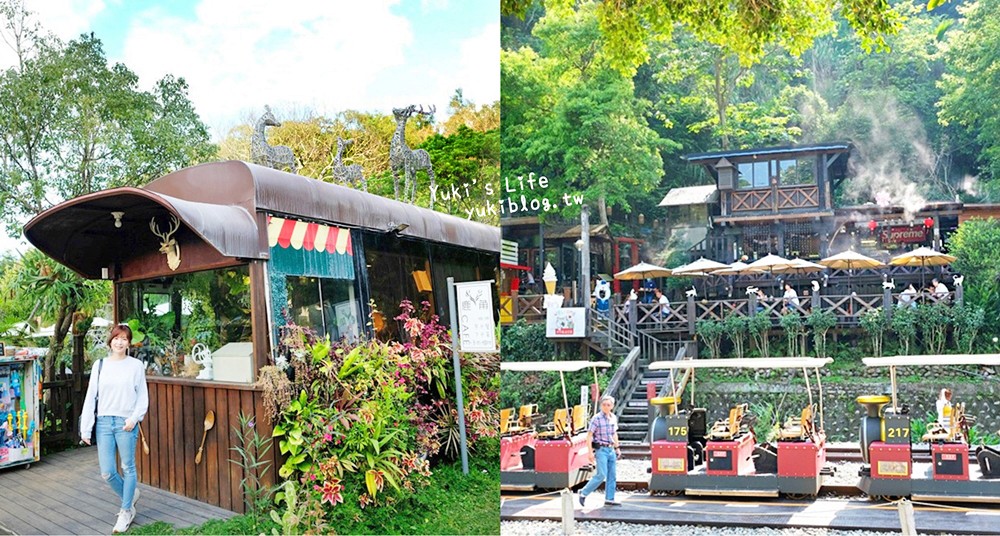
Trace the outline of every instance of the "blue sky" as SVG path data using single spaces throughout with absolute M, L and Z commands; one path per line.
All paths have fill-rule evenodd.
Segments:
M 349 108 L 388 113 L 392 107 L 410 104 L 436 105 L 441 120 L 451 96 L 460 86 L 466 98 L 483 105 L 499 99 L 499 3 L 494 0 L 330 0 L 24 0 L 44 28 L 65 40 L 93 31 L 102 41 L 109 61 L 120 61 L 139 75 L 141 87 L 148 88 L 167 73 L 187 79 L 191 100 L 217 140 L 233 127 L 259 116 L 266 103 L 280 120 L 332 114 Z M 0 50 L 0 68 L 7 68 L 14 62 L 9 50 Z M 0 251 L 10 247 L 10 242 L 0 238 Z

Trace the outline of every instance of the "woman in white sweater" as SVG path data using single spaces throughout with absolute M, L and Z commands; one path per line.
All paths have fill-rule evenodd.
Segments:
M 120 324 L 111 329 L 108 341 L 110 354 L 93 366 L 81 418 L 80 432 L 83 442 L 89 445 L 96 418 L 96 436 L 101 474 L 121 501 L 121 509 L 112 533 L 126 532 L 135 516 L 135 503 L 139 497 L 135 461 L 135 456 L 139 422 L 143 419 L 148 408 L 148 397 L 144 366 L 142 362 L 127 355 L 126 351 L 132 344 L 132 331 L 126 324 Z M 116 449 L 121 461 L 121 475 L 116 466 Z

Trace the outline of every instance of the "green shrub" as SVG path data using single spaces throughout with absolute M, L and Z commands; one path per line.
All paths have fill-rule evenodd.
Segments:
M 917 319 L 925 347 L 926 352 L 930 354 L 942 354 L 946 345 L 948 328 L 952 321 L 952 306 L 940 302 L 939 303 L 919 305 L 917 309 Z
M 696 335 L 705 342 L 710 351 L 712 358 L 719 358 L 721 353 L 721 342 L 725 329 L 722 323 L 714 320 L 699 320 L 696 325 Z
M 899 307 L 894 309 L 890 325 L 896 339 L 901 345 L 903 355 L 911 355 L 911 342 L 915 340 L 917 332 L 917 309 L 910 307 Z
M 804 331 L 804 325 L 801 315 L 797 312 L 792 311 L 782 316 L 780 320 L 780 325 L 785 333 L 787 346 L 788 356 L 793 357 L 804 354 L 804 350 L 801 346 L 801 336 Z
M 756 348 L 761 357 L 770 357 L 769 346 L 769 332 L 771 328 L 771 320 L 769 314 L 765 312 L 758 312 L 747 319 L 747 327 Z
M 733 343 L 735 353 L 737 358 L 743 358 L 745 355 L 745 349 L 749 327 L 747 317 L 736 314 L 731 314 L 723 320 L 722 327 L 725 333 Z
M 880 306 L 879 308 L 871 309 L 865 311 L 860 315 L 859 322 L 863 330 L 868 333 L 872 343 L 872 350 L 875 357 L 881 357 L 883 354 L 883 339 L 885 332 L 890 328 L 890 324 L 883 310 Z M 901 313 L 903 308 L 897 308 L 893 313 L 894 315 L 893 322 L 895 322 L 895 316 Z
M 815 352 L 817 357 L 826 357 L 827 353 L 826 348 L 826 337 L 829 330 L 836 326 L 837 319 L 833 312 L 826 310 L 815 310 L 810 313 L 806 319 L 806 323 L 813 331 Z
M 969 305 L 955 306 L 953 313 L 954 337 L 955 343 L 960 353 L 973 353 L 974 344 L 977 336 L 982 328 L 985 321 L 985 312 L 982 307 Z

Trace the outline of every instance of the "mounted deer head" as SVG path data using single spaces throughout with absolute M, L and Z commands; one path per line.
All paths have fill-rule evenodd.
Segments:
M 160 238 L 161 241 L 159 251 L 167 256 L 167 262 L 168 266 L 171 270 L 175 270 L 179 267 L 181 260 L 180 248 L 173 236 L 175 232 L 179 229 L 180 222 L 177 216 L 173 215 L 171 218 L 171 226 L 169 231 L 162 233 L 159 230 L 154 217 L 151 219 L 150 228 L 153 234 Z

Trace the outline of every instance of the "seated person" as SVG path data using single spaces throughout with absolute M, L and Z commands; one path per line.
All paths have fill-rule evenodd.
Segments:
M 659 310 L 658 312 L 660 320 L 664 320 L 671 315 L 671 311 L 670 304 L 668 298 L 662 293 L 661 289 L 657 288 L 654 291 L 655 295 L 655 299 L 659 306 Z
M 764 302 L 768 299 L 764 292 L 760 289 L 757 289 L 756 294 L 756 313 L 763 312 L 765 309 Z
M 909 307 L 914 308 L 917 306 L 916 297 L 917 292 L 913 284 L 910 284 L 905 290 L 901 292 L 899 296 L 898 307 Z
M 952 394 L 951 390 L 946 388 L 942 388 L 939 394 L 939 397 L 936 403 L 937 414 L 938 416 L 937 423 L 946 429 L 950 429 L 953 409 L 951 402 Z
M 792 287 L 789 283 L 785 283 L 784 287 L 783 302 L 783 314 L 793 310 L 798 311 L 800 304 L 797 292 Z
M 945 285 L 937 278 L 933 278 L 929 290 L 934 301 L 938 302 L 947 303 L 949 296 L 949 291 L 946 285 Z

